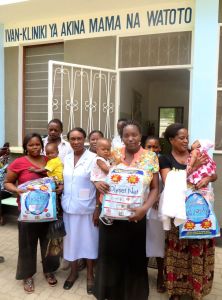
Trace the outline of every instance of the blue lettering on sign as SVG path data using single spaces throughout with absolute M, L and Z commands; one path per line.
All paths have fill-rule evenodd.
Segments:
M 176 15 L 177 11 L 175 9 L 171 9 L 173 10 L 170 10 L 169 19 L 169 23 L 172 25 L 176 23 Z
M 166 25 L 173 25 L 177 23 L 180 24 L 187 23 L 191 23 L 192 19 L 192 9 L 193 8 L 189 7 L 187 8 L 167 9 L 147 11 L 147 19 L 148 25 L 149 27 L 153 26 Z
M 61 36 L 66 36 L 77 35 L 84 34 L 85 32 L 85 28 L 84 21 L 82 20 L 72 20 L 74 21 L 64 22 L 62 23 Z
M 189 6 L 185 11 L 185 23 L 190 23 L 192 18 L 192 10 Z
M 6 42 L 14 42 L 19 41 L 20 36 L 20 32 L 19 29 L 6 29 L 5 32 L 5 36 Z
M 37 25 L 39 26 L 25 27 L 20 30 L 18 29 L 6 29 L 5 32 L 5 36 L 6 42 L 14 42 L 22 40 L 22 41 L 26 41 L 38 39 L 43 39 L 47 37 L 47 25 Z
M 120 30 L 121 28 L 121 23 L 120 16 L 118 15 L 116 16 L 109 16 L 97 18 L 90 18 L 89 21 L 89 32 L 91 33 L 98 32 L 111 31 Z
M 51 33 L 51 37 L 57 37 L 58 35 L 57 28 L 57 24 L 55 23 L 51 24 L 49 24 L 49 26 Z
M 127 14 L 126 26 L 127 30 L 129 28 L 136 28 L 136 27 L 140 28 L 140 22 L 139 13 L 136 13 L 135 16 L 132 12 L 131 14 Z

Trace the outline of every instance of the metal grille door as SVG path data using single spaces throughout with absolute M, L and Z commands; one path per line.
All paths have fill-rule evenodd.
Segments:
M 58 118 L 64 123 L 64 132 L 65 134 L 71 129 L 77 126 L 84 128 L 88 135 L 91 130 L 98 129 L 102 131 L 107 138 L 112 138 L 114 133 L 114 120 L 115 110 L 116 88 L 116 71 L 112 70 L 81 65 L 65 63 L 56 61 L 49 61 L 48 68 L 49 66 L 48 105 L 48 120 L 54 118 Z

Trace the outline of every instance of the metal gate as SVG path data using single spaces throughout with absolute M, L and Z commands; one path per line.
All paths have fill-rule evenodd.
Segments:
M 65 134 L 71 129 L 78 126 L 84 128 L 88 135 L 90 131 L 97 129 L 101 130 L 107 138 L 112 138 L 114 133 L 114 128 L 116 97 L 116 82 L 117 75 L 115 70 L 107 69 L 75 64 L 65 63 L 57 61 L 49 61 L 48 66 L 48 117 L 48 121 L 54 118 L 58 118 L 63 122 Z

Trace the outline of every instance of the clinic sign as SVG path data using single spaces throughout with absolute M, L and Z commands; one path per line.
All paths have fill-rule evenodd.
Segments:
M 164 32 L 188 30 L 192 30 L 194 14 L 192 6 L 188 5 L 187 6 L 167 7 L 157 9 L 153 8 L 145 8 L 135 11 L 131 11 L 105 14 L 100 16 L 80 17 L 75 17 L 71 19 L 65 19 L 58 21 L 45 22 L 15 26 L 5 26 L 5 34 L 4 41 L 6 47 L 13 46 L 25 43 L 30 43 L 53 40 L 58 41 L 70 39 L 100 36 L 132 34 L 148 34 Z

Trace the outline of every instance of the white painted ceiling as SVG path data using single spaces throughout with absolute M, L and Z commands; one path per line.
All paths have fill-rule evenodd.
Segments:
M 13 24 L 33 21 L 38 20 L 58 18 L 65 17 L 63 16 L 69 17 L 77 15 L 92 14 L 103 12 L 112 11 L 116 9 L 121 10 L 129 9 L 137 7 L 146 7 L 150 5 L 154 5 L 166 3 L 178 3 L 178 0 L 111 0 L 29 0 L 29 1 L 21 3 L 0 6 L 0 23 L 5 24 Z M 190 2 L 188 1 L 179 1 L 182 2 Z

